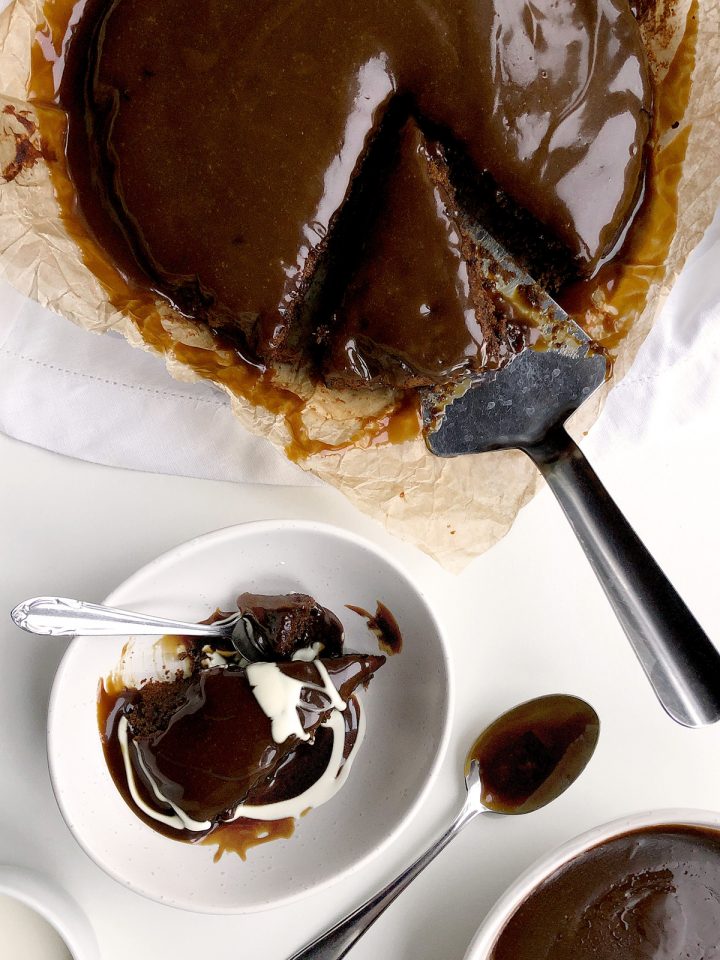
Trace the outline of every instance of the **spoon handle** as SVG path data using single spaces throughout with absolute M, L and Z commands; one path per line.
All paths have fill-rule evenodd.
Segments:
M 156 635 L 161 634 L 203 636 L 217 636 L 222 632 L 210 624 L 196 624 L 151 616 L 71 599 L 55 597 L 40 597 L 23 601 L 11 611 L 11 618 L 18 627 L 33 634 L 58 637 L 91 636 L 117 636 L 129 633 L 136 635 Z
M 662 706 L 673 719 L 686 727 L 700 727 L 720 720 L 720 654 L 609 495 L 579 448 L 563 428 L 557 428 L 541 444 L 524 450 L 534 460 L 560 504 L 589 560 Z
M 288 960 L 341 960 L 385 910 L 425 867 L 444 849 L 463 827 L 482 811 L 467 801 L 462 809 L 449 827 L 432 845 L 398 876 L 350 914 L 298 952 L 292 955 Z

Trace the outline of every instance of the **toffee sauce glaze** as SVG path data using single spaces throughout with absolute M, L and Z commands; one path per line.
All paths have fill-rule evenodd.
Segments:
M 134 320 L 146 343 L 190 365 L 195 371 L 285 418 L 290 435 L 288 454 L 297 459 L 361 443 L 403 442 L 418 431 L 417 404 L 414 392 L 386 397 L 380 409 L 359 417 L 346 437 L 336 444 L 308 436 L 302 416 L 307 389 L 277 385 L 272 375 L 240 354 L 235 344 L 189 327 L 183 343 L 172 340 L 166 329 L 169 317 L 153 292 L 130 276 L 93 238 L 84 213 L 78 207 L 78 193 L 69 178 L 65 141 L 67 130 L 67 112 L 57 109 L 60 84 L 67 79 L 65 58 L 68 37 L 83 13 L 84 4 L 61 1 L 47 5 L 45 22 L 39 26 L 33 60 L 32 91 L 44 138 L 58 155 L 50 168 L 68 229 L 81 245 L 86 262 L 104 285 L 113 304 Z M 687 130 L 668 138 L 669 129 L 681 119 L 687 99 L 693 59 L 693 18 L 666 80 L 655 91 L 656 114 L 651 140 L 649 175 L 637 223 L 610 267 L 601 269 L 597 279 L 583 281 L 570 292 L 565 304 L 599 341 L 612 347 L 626 333 L 642 306 L 648 288 L 661 271 L 674 228 L 676 217 L 674 193 L 687 140 Z M 562 215 L 554 225 L 578 256 L 589 264 L 601 262 L 601 244 L 587 244 L 588 229 Z M 421 91 L 417 95 L 420 110 L 432 117 L 435 109 L 453 113 L 452 120 L 438 120 L 462 131 L 462 103 L 443 97 L 433 106 L 435 94 Z M 556 179 L 546 202 L 567 214 L 573 206 L 558 199 Z M 514 132 L 516 148 L 533 126 L 529 122 Z M 494 129 L 495 146 L 506 143 L 507 131 Z M 628 209 L 635 201 L 634 191 L 627 189 L 621 201 Z M 518 96 L 523 83 L 506 92 L 509 97 Z M 511 175 L 513 186 L 523 193 L 523 187 Z M 413 81 L 412 67 L 407 67 L 409 87 Z M 437 59 L 437 50 L 428 50 L 426 56 Z M 537 212 L 553 220 L 551 213 L 538 208 Z M 521 116 L 516 105 L 508 113 Z M 509 170 L 519 156 L 516 149 Z M 460 47 L 470 40 L 460 36 Z M 557 175 L 560 168 L 551 164 Z
M 342 785 L 363 735 L 364 719 L 354 691 L 367 684 L 386 657 L 344 653 L 344 627 L 334 613 L 306 594 L 266 595 L 245 592 L 237 598 L 237 608 L 254 620 L 254 629 L 262 634 L 269 662 L 248 665 L 233 651 L 224 651 L 194 638 L 162 637 L 153 644 L 153 651 L 166 664 L 162 679 L 143 681 L 126 672 L 126 657 L 131 656 L 126 643 L 118 668 L 98 686 L 98 721 L 106 763 L 117 788 L 134 813 L 154 829 L 173 839 L 217 844 L 217 858 L 232 849 L 244 859 L 250 846 L 293 834 L 294 818 L 330 798 Z M 219 609 L 204 622 L 209 623 L 228 616 Z
M 138 696 L 135 690 L 109 692 L 101 681 L 98 691 L 98 721 L 106 763 L 117 789 L 136 815 L 153 829 L 175 840 L 207 843 L 217 846 L 216 861 L 225 852 L 233 851 L 245 859 L 250 848 L 277 838 L 291 837 L 296 823 L 292 817 L 275 820 L 257 820 L 244 818 L 224 823 L 210 804 L 209 795 L 214 789 L 217 807 L 217 783 L 202 770 L 231 769 L 241 778 L 248 775 L 234 771 L 235 766 L 228 761 L 228 744 L 233 742 L 256 743 L 260 746 L 253 762 L 258 770 L 264 763 L 271 770 L 275 759 L 264 724 L 257 711 L 242 710 L 243 694 L 252 697 L 245 684 L 238 683 L 223 711 L 225 736 L 204 742 L 201 766 L 192 774 L 192 764 L 181 768 L 181 781 L 174 784 L 167 771 L 175 765 L 163 763 L 164 770 L 153 770 L 157 781 L 163 783 L 166 794 L 181 798 L 190 791 L 197 795 L 193 810 L 194 814 L 212 819 L 213 826 L 204 832 L 181 829 L 167 825 L 150 816 L 137 806 L 130 791 L 118 735 L 118 724 Z M 300 795 L 316 781 L 327 767 L 332 750 L 333 733 L 320 727 L 315 733 L 313 743 L 297 742 L 288 750 L 270 778 L 255 789 L 252 802 L 257 805 Z M 360 717 L 356 697 L 350 697 L 344 714 L 345 728 L 344 759 L 349 756 L 357 739 Z M 158 800 L 132 752 L 136 787 L 143 801 L 158 810 Z M 227 808 L 232 810 L 234 782 L 227 780 Z M 258 729 L 248 736 L 248 716 L 259 719 Z M 226 691 L 220 691 L 221 703 L 229 699 Z M 220 678 L 232 682 L 235 678 L 229 673 Z M 203 803 L 209 804 L 208 809 L 201 809 Z M 213 707 L 219 707 L 217 696 Z M 233 731 L 233 723 L 240 725 Z M 188 783 L 188 769 L 192 777 Z

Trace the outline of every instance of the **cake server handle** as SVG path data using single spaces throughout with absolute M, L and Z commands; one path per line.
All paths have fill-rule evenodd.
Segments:
M 675 721 L 687 727 L 700 727 L 720 720 L 720 654 L 610 496 L 580 449 L 563 427 L 556 427 L 538 444 L 522 448 L 533 460 L 552 490 L 586 554 L 662 706 Z

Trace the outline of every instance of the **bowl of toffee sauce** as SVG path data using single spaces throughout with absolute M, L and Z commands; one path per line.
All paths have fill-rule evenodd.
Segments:
M 687 809 L 668 809 L 638 813 L 595 827 L 543 857 L 518 878 L 487 915 L 466 953 L 465 960 L 677 960 L 705 960 L 718 955 L 720 940 L 720 813 Z

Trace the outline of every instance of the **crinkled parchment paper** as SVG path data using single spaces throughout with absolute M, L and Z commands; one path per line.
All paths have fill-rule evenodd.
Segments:
M 534 467 L 522 453 L 507 452 L 440 461 L 428 453 L 421 438 L 401 444 L 354 448 L 310 457 L 301 465 L 338 488 L 362 510 L 382 521 L 393 533 L 416 544 L 451 569 L 458 569 L 506 533 L 519 509 L 530 499 L 540 482 Z M 0 210 L 0 272 L 20 290 L 90 331 L 118 330 L 136 345 L 149 349 L 130 318 L 115 309 L 63 225 L 28 97 L 31 50 L 36 24 L 42 21 L 42 0 L 16 0 L 0 17 Z M 687 256 L 707 227 L 720 198 L 720 0 L 700 0 L 696 65 L 688 108 L 676 134 L 689 137 L 679 185 L 678 224 L 663 271 L 652 282 L 646 307 L 619 348 L 613 379 L 623 376 L 647 334 Z M 671 10 L 659 9 L 645 29 L 657 78 L 665 75 L 683 32 L 690 2 L 684 0 Z M 181 341 L 216 351 L 212 335 L 162 308 L 163 326 L 168 338 L 163 351 L 170 374 L 181 380 L 198 379 L 198 373 L 172 355 L 173 342 Z M 227 391 L 237 418 L 249 429 L 283 448 L 289 437 L 283 420 Z M 316 431 L 328 437 L 343 429 L 336 424 L 349 414 L 341 398 L 330 397 L 320 389 L 310 400 L 308 415 Z M 575 418 L 575 431 L 589 428 L 600 408 L 602 397 L 592 401 Z

